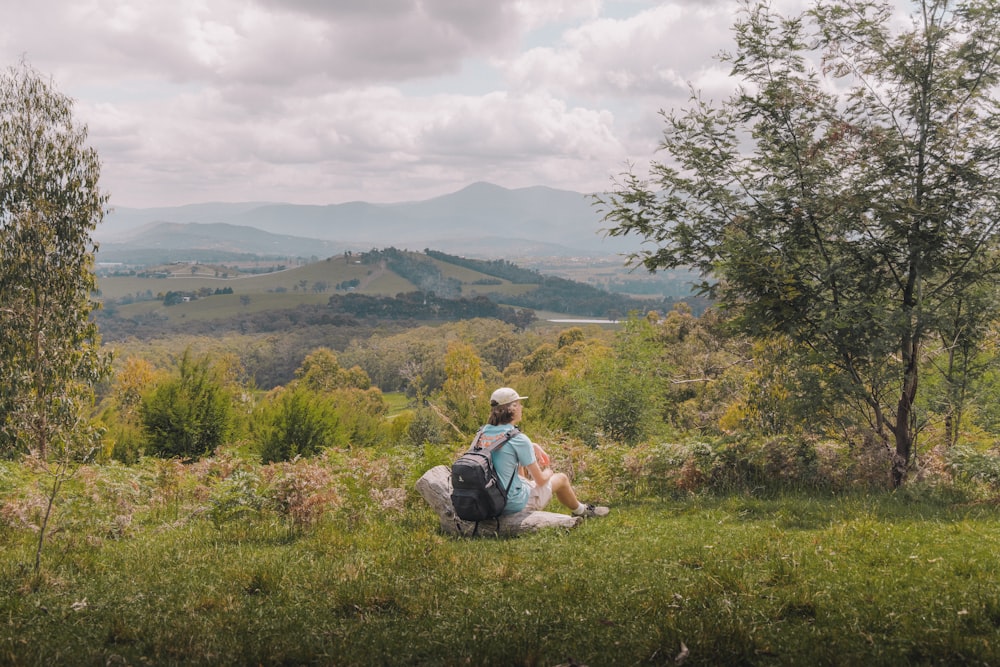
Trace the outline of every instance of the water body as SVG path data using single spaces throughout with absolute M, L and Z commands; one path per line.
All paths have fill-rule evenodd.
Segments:
M 618 324 L 620 320 L 600 319 L 550 319 L 546 321 L 556 323 L 585 324 Z

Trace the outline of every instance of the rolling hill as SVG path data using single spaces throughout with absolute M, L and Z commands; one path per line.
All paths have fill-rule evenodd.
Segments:
M 167 330 L 180 326 L 191 328 L 197 322 L 218 322 L 217 328 L 246 327 L 246 319 L 299 308 L 336 308 L 343 317 L 371 317 L 374 311 L 390 319 L 396 319 L 394 298 L 406 303 L 405 318 L 439 320 L 442 299 L 477 304 L 476 309 L 487 312 L 494 304 L 523 309 L 551 311 L 569 315 L 594 317 L 621 316 L 633 309 L 670 308 L 669 300 L 638 300 L 600 290 L 592 286 L 519 268 L 509 262 L 472 260 L 435 251 L 430 255 L 391 248 L 362 254 L 345 253 L 301 266 L 262 274 L 242 273 L 238 268 L 190 263 L 177 263 L 124 274 L 98 276 L 98 284 L 105 307 L 101 314 L 102 328 L 128 330 L 128 324 L 143 323 L 157 329 Z M 428 306 L 423 315 L 413 307 L 412 293 L 425 293 Z
M 274 256 L 321 256 L 338 252 L 391 246 L 414 249 L 435 248 L 446 252 L 485 257 L 514 257 L 611 255 L 636 250 L 639 240 L 604 238 L 599 214 L 585 194 L 542 187 L 507 189 L 487 183 L 475 183 L 455 193 L 423 201 L 386 204 L 359 202 L 314 206 L 279 203 L 210 203 L 168 208 L 114 209 L 94 233 L 101 246 L 100 261 L 121 261 L 119 257 L 149 249 L 196 250 L 215 248 L 216 252 L 270 254 Z

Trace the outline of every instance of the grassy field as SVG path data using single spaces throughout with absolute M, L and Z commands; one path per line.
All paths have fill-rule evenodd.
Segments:
M 235 275 L 223 278 L 202 265 L 172 265 L 174 273 L 168 278 L 129 276 L 103 276 L 98 279 L 102 298 L 119 300 L 126 297 L 137 298 L 136 302 L 118 306 L 118 310 L 123 317 L 136 318 L 154 313 L 168 320 L 207 320 L 307 305 L 325 305 L 333 294 L 346 294 L 334 290 L 335 285 L 352 280 L 360 281 L 353 291 L 372 296 L 389 296 L 414 291 L 417 287 L 394 272 L 376 266 L 359 264 L 342 257 L 336 257 L 281 271 L 258 275 Z M 441 268 L 443 275 L 461 281 L 463 296 L 470 297 L 493 292 L 514 295 L 534 290 L 536 285 L 517 285 L 504 281 L 499 285 L 476 285 L 475 281 L 485 278 L 483 274 L 432 259 Z M 233 294 L 215 295 L 167 307 L 163 306 L 162 299 L 154 300 L 150 298 L 170 292 L 195 293 L 203 289 L 213 290 L 231 288 Z M 312 288 L 321 283 L 328 287 L 323 292 Z
M 1000 523 L 995 507 L 930 490 L 841 497 L 789 494 L 761 497 L 614 498 L 613 514 L 569 531 L 556 530 L 504 540 L 446 537 L 412 485 L 423 469 L 449 459 L 450 452 L 394 452 L 390 457 L 366 452 L 331 452 L 317 460 L 261 467 L 224 455 L 192 465 L 146 460 L 135 466 L 82 467 L 62 492 L 39 575 L 32 572 L 37 525 L 49 479 L 36 464 L 0 463 L 0 664 L 397 665 L 799 665 L 997 664 L 1000 659 Z M 584 477 L 580 488 L 594 496 L 601 495 Z
M 189 268 L 185 265 L 169 277 L 163 278 L 132 276 L 101 276 L 98 282 L 103 296 L 107 298 L 117 298 L 138 293 L 151 292 L 155 295 L 169 291 L 195 292 L 202 288 L 216 289 L 230 287 L 237 294 L 259 294 L 283 290 L 290 295 L 298 291 L 310 291 L 316 282 L 325 282 L 331 290 L 336 284 L 351 280 L 367 281 L 377 271 L 377 267 L 345 262 L 342 258 L 324 260 L 285 270 L 262 274 L 244 274 L 227 277 L 216 276 L 202 266 L 196 265 Z M 377 289 L 367 293 L 380 294 Z

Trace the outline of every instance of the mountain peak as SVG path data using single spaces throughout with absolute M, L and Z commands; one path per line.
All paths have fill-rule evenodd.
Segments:
M 494 255 L 510 256 L 510 242 L 501 251 L 497 239 L 523 240 L 516 245 L 528 254 L 527 247 L 564 248 L 564 255 L 596 256 L 634 251 L 637 242 L 631 239 L 606 238 L 601 232 L 603 221 L 585 194 L 539 186 L 511 189 L 480 180 L 450 194 L 421 201 L 393 204 L 375 204 L 359 201 L 321 206 L 306 206 L 280 203 L 251 205 L 246 203 L 198 205 L 168 208 L 113 210 L 94 234 L 103 242 L 115 242 L 151 222 L 196 223 L 225 223 L 283 235 L 314 239 L 353 248 L 360 246 L 418 248 L 428 247 L 487 256 Z M 440 239 L 462 240 L 461 248 L 432 246 Z

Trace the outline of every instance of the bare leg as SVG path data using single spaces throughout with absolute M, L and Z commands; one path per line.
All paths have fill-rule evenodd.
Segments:
M 551 487 L 559 502 L 571 510 L 577 509 L 580 504 L 568 478 L 564 473 L 554 473 L 550 479 Z

